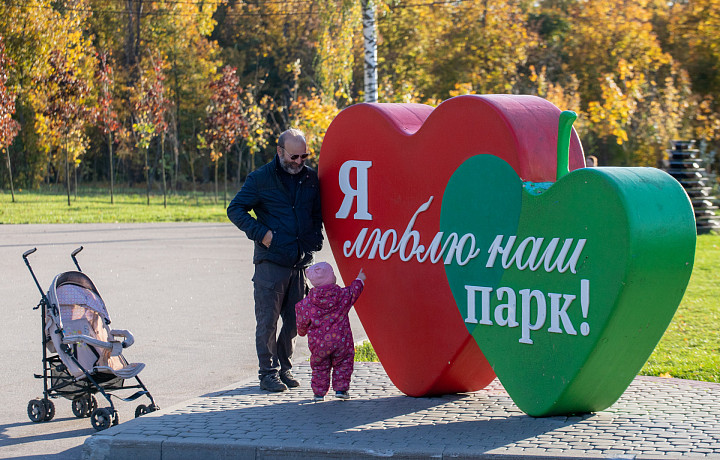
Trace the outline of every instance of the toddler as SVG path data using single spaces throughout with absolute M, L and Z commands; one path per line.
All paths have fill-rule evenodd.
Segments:
M 348 315 L 349 311 L 363 290 L 366 277 L 361 268 L 356 280 L 344 288 L 338 287 L 332 266 L 325 262 L 321 262 L 306 268 L 305 274 L 314 287 L 309 292 L 306 298 L 296 304 L 296 315 L 297 331 L 300 336 L 308 335 L 308 343 L 311 354 L 310 362 L 312 371 L 311 385 L 315 401 L 323 400 L 330 386 L 330 373 L 332 369 L 332 382 L 337 398 L 349 399 L 348 391 L 354 364 L 354 343 Z

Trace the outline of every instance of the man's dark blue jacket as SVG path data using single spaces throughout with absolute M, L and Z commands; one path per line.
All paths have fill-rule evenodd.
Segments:
M 317 172 L 306 166 L 298 174 L 296 192 L 293 197 L 279 176 L 279 159 L 276 155 L 274 160 L 249 174 L 243 186 L 228 206 L 227 213 L 229 219 L 255 243 L 253 262 L 256 264 L 266 260 L 290 268 L 303 268 L 309 266 L 313 257 L 312 253 L 321 249 L 323 244 L 321 206 Z M 262 244 L 262 240 L 268 230 L 272 230 L 273 236 L 269 249 Z M 251 210 L 255 211 L 256 219 L 249 214 Z

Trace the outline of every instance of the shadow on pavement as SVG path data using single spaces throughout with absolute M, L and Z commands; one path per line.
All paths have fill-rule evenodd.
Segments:
M 35 435 L 20 437 L 11 437 L 7 435 L 8 430 L 18 427 L 23 427 L 37 425 L 32 422 L 21 422 L 19 423 L 0 425 L 0 447 L 34 442 L 35 441 L 45 441 L 70 438 L 82 436 L 87 436 L 96 433 L 96 430 L 90 427 L 83 429 L 77 429 L 65 431 L 45 433 L 40 433 Z M 52 420 L 58 422 L 76 420 L 74 417 L 67 417 Z
M 43 455 L 41 454 L 24 456 L 20 456 L 12 457 L 16 460 L 77 460 L 82 458 L 82 445 L 80 445 L 62 452 L 51 454 Z
M 330 396 L 321 402 L 313 403 L 311 390 L 289 390 L 280 394 L 274 394 L 262 391 L 255 382 L 230 390 L 208 393 L 194 402 L 185 413 L 172 413 L 152 418 L 151 430 L 172 431 L 174 427 L 198 427 L 197 436 L 214 437 L 223 433 L 230 433 L 228 440 L 253 445 L 273 440 L 272 445 L 291 447 L 318 447 L 335 445 L 354 446 L 407 446 L 440 444 L 454 447 L 459 453 L 469 448 L 476 452 L 481 443 L 483 449 L 489 450 L 577 423 L 587 417 L 576 417 L 572 420 L 565 417 L 532 418 L 518 411 L 508 413 L 508 398 L 490 394 L 486 395 L 489 412 L 495 415 L 468 413 L 470 400 L 477 397 L 469 394 L 458 394 L 435 397 L 414 398 L 399 394 L 389 395 L 380 391 L 345 401 L 338 400 Z

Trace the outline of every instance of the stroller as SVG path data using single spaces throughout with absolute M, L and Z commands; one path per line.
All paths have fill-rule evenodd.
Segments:
M 149 405 L 139 405 L 134 413 L 136 417 L 159 409 L 149 392 L 138 376 L 146 365 L 142 363 L 128 363 L 121 353 L 135 342 L 130 331 L 112 329 L 108 326 L 111 322 L 105 305 L 92 281 L 80 268 L 75 256 L 83 249 L 82 245 L 71 253 L 71 257 L 78 271 L 69 271 L 56 275 L 46 295 L 43 291 L 28 261 L 28 256 L 36 252 L 36 247 L 27 251 L 22 256 L 41 295 L 41 300 L 35 308 L 41 310 L 43 337 L 43 375 L 34 374 L 35 378 L 43 379 L 43 398 L 30 400 L 26 409 L 31 422 L 48 422 L 55 416 L 55 408 L 51 398 L 63 397 L 72 401 L 72 412 L 77 418 L 89 417 L 93 428 L 99 431 L 119 423 L 118 415 L 110 396 L 129 402 L 146 395 L 150 401 Z M 114 394 L 113 390 L 141 389 L 125 399 Z M 111 406 L 99 408 L 95 396 L 99 392 Z M 126 385 L 126 379 L 136 379 L 136 385 Z

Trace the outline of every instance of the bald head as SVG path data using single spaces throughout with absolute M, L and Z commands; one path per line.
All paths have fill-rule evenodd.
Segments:
M 285 131 L 279 136 L 278 141 L 277 151 L 280 161 L 281 167 L 290 174 L 296 174 L 300 172 L 304 166 L 304 161 L 307 156 L 307 147 L 304 134 L 302 131 L 293 128 Z
M 288 143 L 300 143 L 304 146 L 306 142 L 304 133 L 300 130 L 292 128 L 281 133 L 278 139 L 278 146 L 282 148 L 286 147 Z

